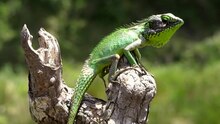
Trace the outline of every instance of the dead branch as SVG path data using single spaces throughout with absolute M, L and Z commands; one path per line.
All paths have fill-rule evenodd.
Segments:
M 21 42 L 24 52 L 27 65 L 29 71 L 28 82 L 29 90 L 28 88 L 29 100 L 29 107 L 31 115 L 34 121 L 40 124 L 45 124 L 49 123 L 58 124 L 63 124 L 67 123 L 69 110 L 71 103 L 71 97 L 74 93 L 74 90 L 66 85 L 62 77 L 62 63 L 59 45 L 55 37 L 42 28 L 38 31 L 39 39 L 38 37 L 39 47 L 36 51 L 32 46 L 32 41 L 33 37 L 30 33 L 26 25 L 24 25 L 21 34 Z M 107 102 L 86 94 L 81 104 L 76 121 L 77 124 L 88 124 L 92 123 L 103 124 L 146 124 L 149 112 L 149 107 L 150 103 L 154 96 L 156 92 L 156 84 L 154 79 L 146 70 L 141 67 L 130 67 L 127 63 L 124 58 L 120 60 L 120 65 L 118 68 L 118 72 L 121 72 L 117 76 L 115 81 L 109 83 L 106 91 L 108 99 Z

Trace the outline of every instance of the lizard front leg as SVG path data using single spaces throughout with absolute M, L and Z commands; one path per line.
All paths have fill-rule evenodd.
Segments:
M 138 49 L 142 44 L 142 43 L 146 41 L 143 39 L 145 38 L 141 37 L 139 38 L 131 43 L 132 44 L 127 45 L 124 49 L 123 52 L 126 57 L 131 65 L 138 65 L 138 63 L 139 61 L 140 63 L 141 55 Z M 135 57 L 133 57 L 130 51 L 134 51 L 135 54 L 138 60 L 138 62 L 135 60 Z
M 136 48 L 135 50 L 134 48 L 134 53 L 137 58 L 137 60 L 139 63 L 141 59 L 141 55 L 138 48 Z

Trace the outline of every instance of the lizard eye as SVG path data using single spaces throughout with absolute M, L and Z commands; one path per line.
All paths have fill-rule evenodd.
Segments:
M 163 22 L 168 22 L 166 21 L 172 20 L 170 16 L 166 15 L 162 15 L 161 18 Z

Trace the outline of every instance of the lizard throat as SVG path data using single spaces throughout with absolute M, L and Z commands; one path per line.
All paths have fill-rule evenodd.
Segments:
M 164 27 L 156 29 L 148 29 L 148 31 L 146 32 L 148 32 L 146 36 L 145 34 L 145 38 L 146 38 L 148 42 L 147 41 L 147 45 L 157 47 L 161 47 L 165 45 L 163 44 L 166 44 L 177 30 L 181 27 L 182 24 L 180 23 L 175 23 L 171 25 L 168 24 Z

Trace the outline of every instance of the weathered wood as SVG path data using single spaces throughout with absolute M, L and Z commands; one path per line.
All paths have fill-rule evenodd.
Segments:
M 29 87 L 28 91 L 29 97 L 29 107 L 31 115 L 34 121 L 41 124 L 51 123 L 56 124 L 65 124 L 67 121 L 69 110 L 71 103 L 71 97 L 74 93 L 73 89 L 67 86 L 62 78 L 62 63 L 59 45 L 57 39 L 42 28 L 38 32 L 39 37 L 38 39 L 39 43 L 39 47 L 36 51 L 32 46 L 32 36 L 29 31 L 26 25 L 24 25 L 21 34 L 21 42 L 24 52 L 27 65 L 29 71 L 28 82 Z M 149 112 L 149 107 L 150 103 L 154 96 L 156 92 L 156 84 L 154 78 L 144 69 L 141 66 L 137 67 L 130 67 L 124 58 L 120 60 L 120 64 L 116 73 L 118 73 L 115 80 L 109 83 L 106 92 L 108 98 L 107 102 L 86 94 L 83 100 L 76 119 L 76 124 L 87 124 L 91 123 L 104 124 L 130 124 L 128 123 L 136 124 L 145 124 L 147 120 Z

